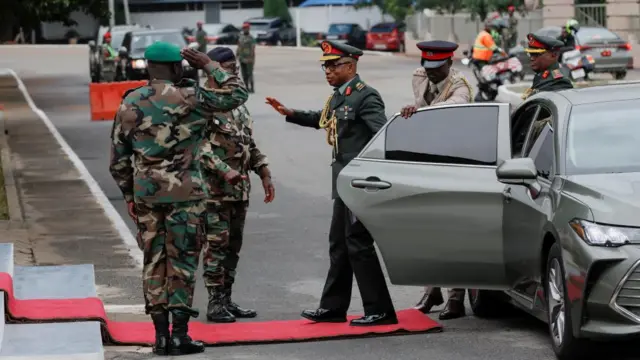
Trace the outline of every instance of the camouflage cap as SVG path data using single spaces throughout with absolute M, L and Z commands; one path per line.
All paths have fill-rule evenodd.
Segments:
M 146 60 L 154 62 L 162 62 L 166 63 L 175 62 L 181 62 L 183 59 L 181 53 L 181 49 L 177 45 L 166 42 L 158 41 L 149 46 L 145 51 L 144 56 Z

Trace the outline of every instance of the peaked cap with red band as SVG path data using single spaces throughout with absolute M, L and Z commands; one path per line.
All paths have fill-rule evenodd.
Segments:
M 364 54 L 361 50 L 352 46 L 346 44 L 330 41 L 323 41 L 320 46 L 323 52 L 323 54 L 319 61 L 327 61 L 336 60 L 345 57 L 350 57 L 357 60 Z
M 421 63 L 424 68 L 429 69 L 437 68 L 443 65 L 454 56 L 455 51 L 459 45 L 455 43 L 446 41 L 441 41 L 426 41 L 418 43 L 417 46 L 422 52 L 422 58 Z
M 553 51 L 557 50 L 563 46 L 563 43 L 560 41 L 551 37 L 533 34 L 534 33 L 527 34 L 528 42 L 528 47 L 524 50 L 528 53 L 543 53 L 547 51 Z

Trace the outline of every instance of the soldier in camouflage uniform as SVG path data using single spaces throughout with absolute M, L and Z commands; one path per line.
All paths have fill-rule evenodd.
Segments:
M 255 92 L 254 85 L 253 71 L 255 62 L 255 39 L 250 34 L 250 23 L 243 23 L 243 31 L 238 40 L 238 44 L 236 52 L 236 55 L 240 63 L 242 78 L 251 93 Z
M 247 178 L 234 186 L 228 184 L 214 171 L 210 171 L 206 165 L 203 168 L 210 196 L 207 202 L 207 213 L 208 219 L 207 238 L 203 251 L 204 280 L 209 294 L 207 317 L 209 321 L 223 323 L 233 322 L 238 318 L 252 318 L 258 315 L 255 310 L 242 308 L 231 300 L 232 287 L 235 280 L 236 270 L 243 241 L 244 225 L 249 204 L 250 184 L 248 174 L 251 169 L 260 176 L 265 193 L 265 203 L 271 202 L 274 197 L 274 189 L 271 179 L 267 158 L 257 147 L 253 137 L 251 117 L 246 107 L 243 105 L 232 111 L 217 115 L 232 126 L 221 130 L 212 128 L 204 142 L 203 153 L 213 153 Z M 230 73 L 237 73 L 236 58 L 232 50 L 225 47 L 218 47 L 207 54 L 212 60 L 220 63 L 223 68 Z
M 164 42 L 157 42 L 146 49 L 145 54 L 151 79 L 147 85 L 131 90 L 125 95 L 114 120 L 112 135 L 110 170 L 126 201 L 129 213 L 136 223 L 138 230 L 138 242 L 144 256 L 143 273 L 143 286 L 146 313 L 151 315 L 156 333 L 154 352 L 159 355 L 178 355 L 204 352 L 204 344 L 192 340 L 187 334 L 189 317 L 198 317 L 198 310 L 192 307 L 196 271 L 205 230 L 205 199 L 207 195 L 201 174 L 199 148 L 207 124 L 215 111 L 229 111 L 244 103 L 249 96 L 237 76 L 222 70 L 204 54 L 190 49 L 181 50 L 175 45 Z M 190 80 L 182 80 L 182 63 L 183 58 L 196 68 L 204 70 L 209 80 L 229 91 L 217 93 Z M 240 181 L 241 176 L 218 158 L 210 157 L 210 167 L 218 168 L 228 182 Z M 169 334 L 169 317 L 172 313 L 173 331 Z

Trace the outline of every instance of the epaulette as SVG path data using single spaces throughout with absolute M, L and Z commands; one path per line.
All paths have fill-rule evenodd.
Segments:
M 562 73 L 557 69 L 553 70 L 553 78 L 555 79 L 559 79 L 563 77 Z
M 360 81 L 361 82 L 358 82 L 355 86 L 356 90 L 360 91 L 366 87 L 366 84 Z
M 138 89 L 142 87 L 143 86 L 138 86 L 140 87 L 136 87 L 125 91 L 122 97 L 122 99 L 125 99 L 129 94 Z
M 414 69 L 413 76 L 420 76 L 422 77 L 427 76 L 427 73 L 425 68 L 424 67 L 420 67 L 415 70 Z

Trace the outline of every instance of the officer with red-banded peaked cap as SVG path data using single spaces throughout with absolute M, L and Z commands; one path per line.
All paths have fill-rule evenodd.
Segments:
M 319 61 L 325 61 L 336 60 L 340 58 L 346 57 L 350 57 L 357 60 L 364 54 L 360 49 L 346 44 L 332 41 L 324 41 L 321 43 L 321 47 L 323 54 Z
M 445 64 L 448 60 L 453 58 L 455 50 L 460 46 L 455 43 L 447 41 L 425 41 L 417 44 L 418 49 L 422 50 L 422 66 L 426 69 L 430 69 L 437 68 Z
M 536 73 L 533 80 L 532 86 L 523 93 L 522 98 L 525 99 L 542 91 L 558 91 L 573 88 L 573 84 L 570 79 L 561 72 L 558 62 L 559 52 L 564 44 L 560 41 L 554 38 L 531 33 L 527 35 L 528 41 L 528 47 L 524 49 L 528 53 L 531 63 L 531 69 Z

